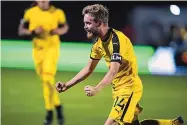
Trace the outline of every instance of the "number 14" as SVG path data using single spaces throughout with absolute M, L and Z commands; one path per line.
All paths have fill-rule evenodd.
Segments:
M 118 106 L 122 108 L 121 109 L 122 111 L 125 105 L 123 102 L 124 100 L 124 98 L 120 98 L 119 100 L 119 97 L 117 97 L 115 102 L 113 106 L 114 107 Z

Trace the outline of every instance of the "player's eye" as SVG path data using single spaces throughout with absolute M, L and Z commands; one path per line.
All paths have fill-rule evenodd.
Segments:
M 86 22 L 87 26 L 88 25 L 92 24 L 90 22 Z

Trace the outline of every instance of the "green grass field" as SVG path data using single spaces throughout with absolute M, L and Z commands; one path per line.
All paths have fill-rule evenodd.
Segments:
M 45 114 L 44 103 L 42 93 L 42 87 L 38 78 L 36 75 L 34 70 L 27 70 L 13 69 L 1 68 L 1 115 L 2 125 L 41 125 Z M 187 123 L 187 76 L 177 76 L 173 77 L 169 76 L 159 76 L 141 75 L 144 87 L 144 91 L 142 101 L 141 99 L 141 104 L 144 108 L 144 109 L 139 119 L 149 118 L 153 118 L 160 119 L 160 118 L 169 119 L 174 118 L 181 114 Z M 74 87 L 65 93 L 62 93 L 60 96 L 62 103 L 63 101 L 66 120 L 66 125 L 102 125 L 107 117 L 110 111 L 112 105 L 111 90 L 110 86 L 105 89 L 95 97 L 89 97 L 85 96 L 83 89 L 85 85 L 93 85 L 97 84 L 104 75 L 103 73 L 95 73 L 82 83 Z M 77 73 L 73 72 L 57 72 L 57 80 L 67 81 Z M 55 120 L 53 125 L 57 125 Z

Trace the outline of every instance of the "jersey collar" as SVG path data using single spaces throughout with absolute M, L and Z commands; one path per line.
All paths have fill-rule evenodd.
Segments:
M 112 33 L 112 28 L 109 27 L 109 28 L 105 36 L 105 39 L 100 41 L 104 42 L 106 42 L 110 39 L 111 31 Z

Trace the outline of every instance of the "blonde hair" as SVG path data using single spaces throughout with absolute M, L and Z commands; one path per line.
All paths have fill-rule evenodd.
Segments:
M 85 7 L 84 8 L 82 12 L 82 15 L 89 14 L 94 17 L 95 21 L 100 21 L 106 24 L 108 23 L 109 14 L 108 9 L 109 8 L 102 6 L 104 5 L 99 4 L 95 4 L 93 5 L 89 5 Z

